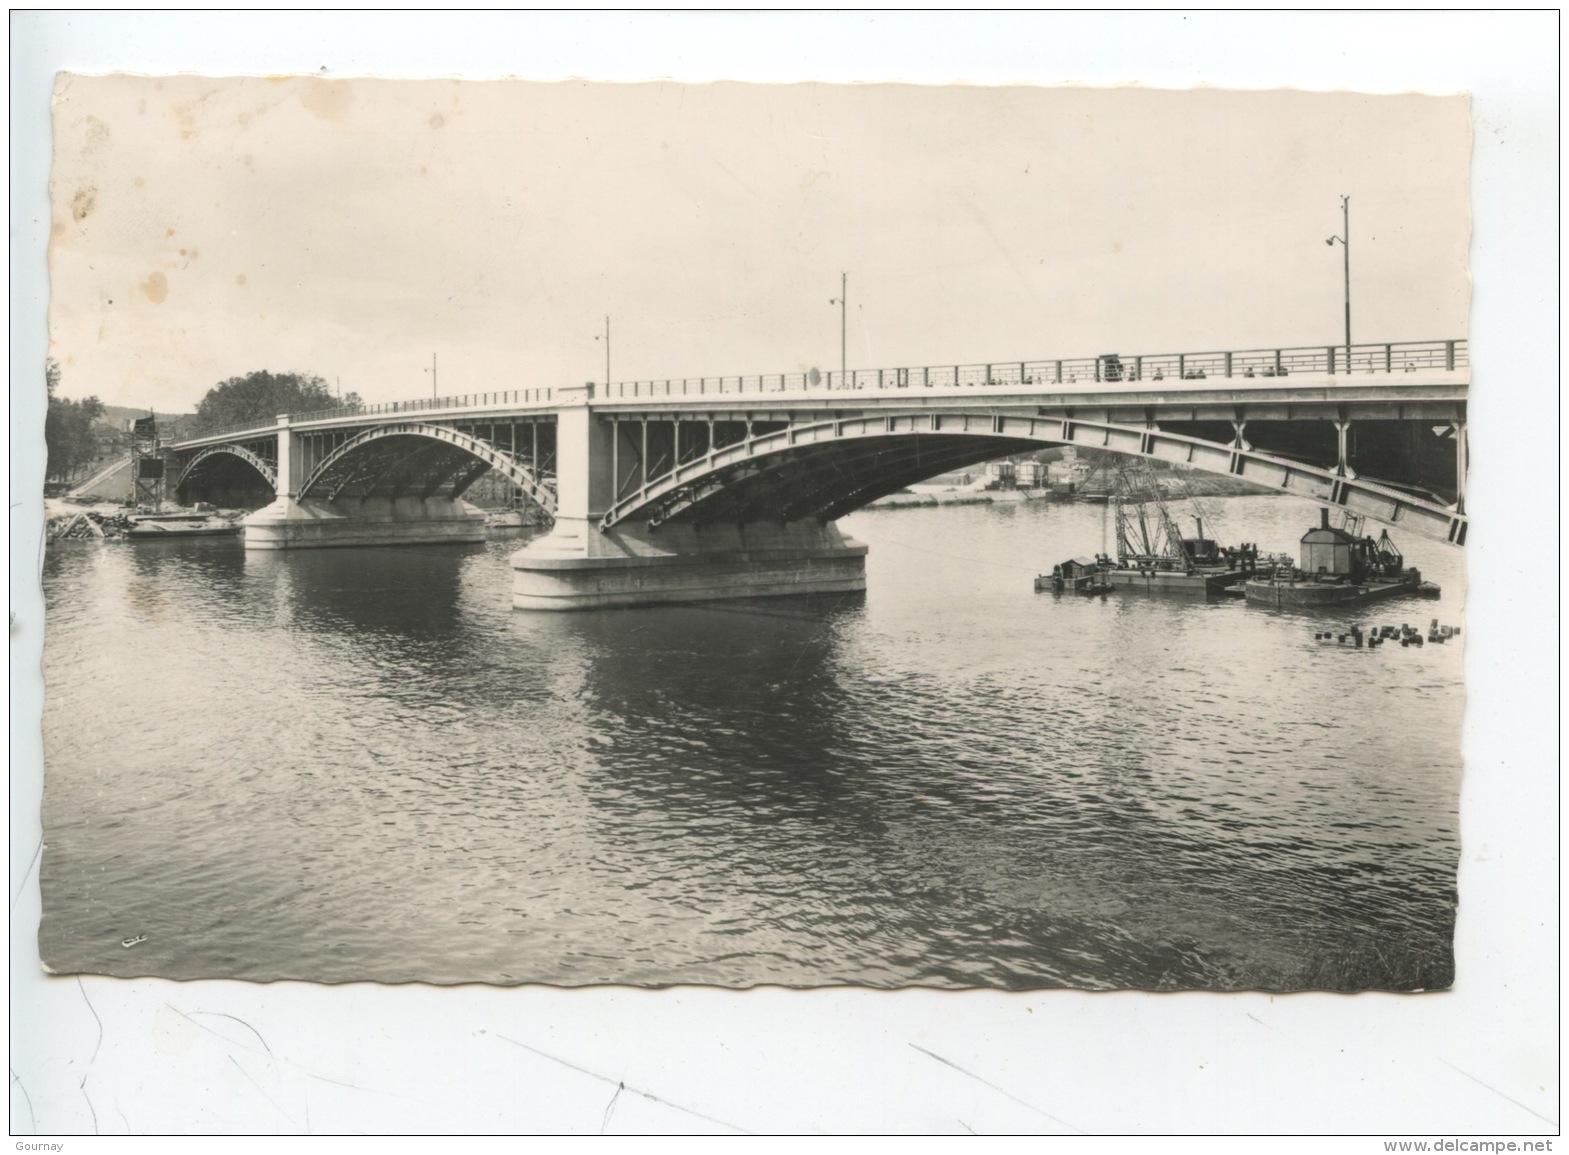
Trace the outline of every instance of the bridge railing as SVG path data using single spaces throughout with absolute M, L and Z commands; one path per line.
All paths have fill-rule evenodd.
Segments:
M 492 408 L 523 404 L 544 403 L 552 400 L 554 391 L 549 387 L 468 394 L 457 396 L 353 406 L 289 414 L 290 421 L 300 423 L 366 416 L 471 408 Z
M 472 408 L 494 408 L 514 405 L 547 403 L 553 399 L 554 390 L 549 387 L 468 394 L 458 396 L 340 407 L 287 414 L 291 422 L 298 423 L 393 414 Z M 202 431 L 182 440 L 196 440 L 251 432 L 261 434 L 272 432 L 278 423 L 276 418 L 263 423 L 247 422 Z
M 783 374 L 640 380 L 611 383 L 598 395 L 602 398 L 622 399 L 854 390 L 1059 385 L 1142 380 L 1281 377 L 1296 374 L 1345 375 L 1412 372 L 1422 369 L 1450 371 L 1468 367 L 1467 341 L 1451 340 L 1351 345 L 1319 346 L 1144 355 L 1107 354 L 1098 357 Z
M 623 381 L 594 389 L 599 399 L 692 397 L 929 388 L 1071 385 L 1106 382 L 1289 377 L 1293 375 L 1389 375 L 1426 370 L 1452 371 L 1469 367 L 1466 339 L 1370 344 L 1332 345 L 1164 354 L 1104 355 L 1093 357 L 840 371 Z M 397 414 L 550 403 L 555 392 L 549 387 L 343 407 L 288 415 L 294 423 Z M 244 423 L 201 432 L 185 441 L 252 433 L 265 434 L 275 428 L 276 420 L 264 423 Z

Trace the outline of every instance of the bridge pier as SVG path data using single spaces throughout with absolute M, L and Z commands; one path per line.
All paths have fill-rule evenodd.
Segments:
M 593 520 L 559 518 L 552 532 L 512 554 L 514 609 L 560 611 L 817 593 L 864 592 L 866 547 L 844 536 L 832 522 L 821 526 L 811 519 L 782 526 L 753 523 L 741 528 L 667 525 L 652 533 L 617 529 L 602 534 Z
M 668 523 L 655 530 L 629 521 L 602 533 L 598 522 L 614 502 L 616 466 L 615 426 L 599 421 L 591 409 L 592 386 L 557 391 L 563 403 L 557 418 L 557 509 L 553 531 L 512 554 L 514 609 L 560 611 L 815 593 L 864 592 L 866 547 L 845 537 L 835 525 L 808 518 L 784 524 L 752 522 L 744 526 Z
M 242 522 L 246 550 L 273 550 L 387 545 L 472 543 L 485 541 L 485 514 L 462 500 L 375 497 L 337 501 L 280 496 L 271 504 L 248 515 Z
M 338 501 L 298 496 L 309 465 L 299 438 L 286 415 L 278 417 L 277 446 L 277 496 L 272 503 L 248 515 L 242 522 L 246 550 L 271 550 L 443 543 L 471 543 L 485 541 L 484 513 L 460 499 L 441 497 L 364 497 Z

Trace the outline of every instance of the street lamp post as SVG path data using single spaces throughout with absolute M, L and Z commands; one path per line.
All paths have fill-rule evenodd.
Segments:
M 1352 350 L 1350 289 L 1349 274 L 1349 196 L 1343 195 L 1342 199 L 1343 215 L 1343 234 L 1339 236 L 1332 236 L 1325 241 L 1331 248 L 1337 240 L 1342 246 L 1344 258 L 1344 289 L 1345 299 L 1344 304 L 1345 324 L 1346 372 L 1351 373 L 1351 354 Z
M 608 314 L 604 319 L 605 323 L 603 337 L 596 335 L 593 340 L 598 341 L 603 340 L 605 349 L 605 378 L 604 383 L 607 389 L 610 382 L 611 366 L 610 343 L 610 318 Z
M 841 311 L 841 383 L 843 385 L 847 367 L 846 344 L 847 274 L 841 273 L 841 295 L 837 298 L 830 299 L 830 304 L 839 304 Z

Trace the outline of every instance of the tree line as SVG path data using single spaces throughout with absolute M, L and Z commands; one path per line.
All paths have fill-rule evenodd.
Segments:
M 334 396 L 326 381 L 317 375 L 294 372 L 276 373 L 260 369 L 245 375 L 228 378 L 211 389 L 196 406 L 195 435 L 231 426 L 270 423 L 280 414 L 358 407 L 361 401 L 356 393 L 351 392 L 340 397 Z
M 69 400 L 56 396 L 61 374 L 59 363 L 51 359 L 46 362 L 46 382 L 48 393 L 48 404 L 45 426 L 47 454 L 47 479 L 61 481 L 70 480 L 80 468 L 93 462 L 97 449 L 97 436 L 94 427 L 103 415 L 104 405 L 95 395 L 81 400 Z
M 212 387 L 197 405 L 192 436 L 231 426 L 271 423 L 279 414 L 359 407 L 360 399 L 355 392 L 335 397 L 323 377 L 307 373 L 259 371 L 229 378 Z M 51 358 L 45 363 L 48 400 L 45 433 L 48 456 L 47 479 L 53 481 L 69 481 L 98 455 L 95 425 L 103 418 L 105 407 L 96 396 L 74 401 L 56 395 L 62 377 L 59 363 Z

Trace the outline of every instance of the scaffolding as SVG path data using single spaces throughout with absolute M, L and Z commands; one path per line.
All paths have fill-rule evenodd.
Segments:
M 160 452 L 155 415 L 151 411 L 147 417 L 135 419 L 132 423 L 131 436 L 131 464 L 134 489 L 134 505 L 139 510 L 157 511 L 161 509 L 165 496 L 165 462 Z
M 1181 533 L 1165 502 L 1158 480 L 1148 462 L 1137 458 L 1116 463 L 1117 484 L 1115 494 L 1118 563 L 1124 566 L 1157 566 L 1164 568 L 1186 564 L 1187 558 Z

